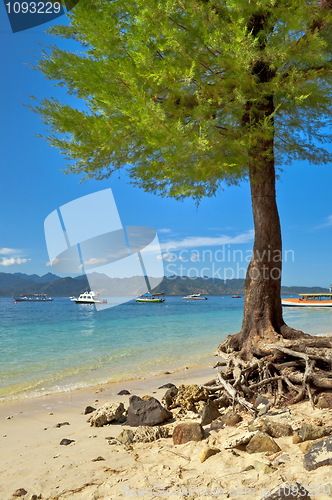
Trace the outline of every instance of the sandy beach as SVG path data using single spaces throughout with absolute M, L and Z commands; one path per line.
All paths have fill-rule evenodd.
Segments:
M 323 466 L 311 471 L 306 470 L 303 465 L 303 452 L 299 444 L 294 444 L 292 436 L 286 436 L 275 439 L 281 450 L 275 453 L 249 453 L 239 447 L 225 450 L 225 443 L 248 432 L 248 422 L 252 420 L 251 416 L 240 411 L 243 420 L 234 426 L 226 426 L 218 431 L 212 430 L 210 424 L 204 427 L 206 439 L 199 441 L 192 441 L 174 446 L 171 435 L 176 422 L 168 424 L 169 436 L 150 443 L 121 444 L 116 439 L 124 429 L 131 429 L 127 425 L 111 424 L 100 427 L 91 427 L 84 409 L 90 405 L 96 409 L 109 402 L 122 402 L 127 409 L 130 396 L 150 395 L 161 401 L 166 389 L 157 388 L 170 382 L 176 385 L 203 384 L 213 378 L 213 368 L 201 368 L 193 369 L 136 380 L 45 396 L 33 399 L 2 402 L 0 406 L 1 470 L 0 489 L 0 500 L 11 500 L 15 498 L 52 500 L 65 499 L 82 500 L 136 498 L 152 499 L 160 498 L 193 500 L 199 498 L 261 499 L 281 483 L 296 481 L 305 486 L 312 500 L 332 498 L 331 465 Z M 331 409 L 312 409 L 308 401 L 287 409 L 270 409 L 271 418 L 292 425 L 294 431 L 305 422 L 326 427 L 332 426 Z M 181 421 L 200 422 L 199 417 L 189 412 Z M 202 452 L 208 448 L 216 450 L 214 454 L 202 462 Z M 128 389 L 130 395 L 118 395 L 119 390 Z M 72 440 L 69 445 L 59 445 L 63 439 Z

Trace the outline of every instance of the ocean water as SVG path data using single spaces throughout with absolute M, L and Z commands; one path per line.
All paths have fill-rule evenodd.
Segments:
M 119 381 L 201 364 L 212 357 L 217 346 L 227 335 L 235 333 L 240 329 L 243 310 L 243 299 L 233 299 L 229 297 L 209 296 L 207 301 L 185 301 L 180 297 L 167 297 L 165 302 L 160 304 L 140 304 L 132 301 L 97 313 L 93 305 L 75 304 L 67 298 L 56 298 L 51 302 L 14 303 L 11 298 L 0 298 L 0 399 L 29 397 L 47 393 L 65 391 L 75 388 L 89 386 L 108 381 Z M 319 334 L 332 332 L 332 309 L 312 309 L 288 308 L 283 312 L 287 323 L 308 333 Z

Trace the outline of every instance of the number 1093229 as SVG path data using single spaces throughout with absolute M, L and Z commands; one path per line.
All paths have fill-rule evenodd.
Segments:
M 21 2 L 15 1 L 17 2 L 10 2 L 6 3 L 7 14 L 59 14 L 61 10 L 61 2 L 45 2 L 41 1 L 37 2 L 33 1 L 29 2 L 25 1 Z

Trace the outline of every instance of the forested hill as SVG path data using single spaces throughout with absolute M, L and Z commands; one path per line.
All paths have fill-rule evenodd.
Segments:
M 89 284 L 85 275 L 76 277 L 65 277 L 61 278 L 51 273 L 41 276 L 35 274 L 31 275 L 20 273 L 0 273 L 0 296 L 5 297 L 11 297 L 18 294 L 47 293 L 50 296 L 70 296 L 82 293 L 89 288 Z M 238 279 L 224 281 L 220 279 L 203 277 L 193 278 L 177 276 L 164 277 L 162 283 L 154 290 L 163 292 L 167 295 L 177 295 L 181 296 L 191 293 L 201 293 L 207 295 L 229 295 L 238 294 L 242 295 L 244 291 L 244 279 Z M 311 293 L 318 293 L 327 292 L 328 288 L 312 287 L 305 287 L 293 286 L 291 287 L 282 287 L 282 294 Z M 135 289 L 135 284 L 139 279 L 136 277 L 130 278 L 118 279 L 114 278 L 114 289 L 131 290 Z

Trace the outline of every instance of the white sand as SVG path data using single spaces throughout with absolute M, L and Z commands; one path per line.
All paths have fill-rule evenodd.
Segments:
M 68 499 L 81 500 L 135 498 L 147 500 L 158 498 L 194 500 L 214 498 L 249 499 L 258 500 L 271 488 L 285 481 L 297 481 L 309 488 L 313 500 L 323 500 L 332 498 L 332 466 L 325 466 L 309 473 L 303 466 L 303 454 L 290 437 L 275 439 L 283 451 L 271 457 L 261 453 L 251 455 L 244 451 L 223 449 L 223 444 L 233 436 L 247 430 L 245 420 L 236 427 L 228 427 L 210 436 L 209 442 L 219 448 L 221 452 L 200 463 L 200 455 L 207 441 L 174 446 L 171 437 L 147 444 L 135 444 L 129 447 L 119 444 L 108 445 L 107 437 L 117 437 L 126 426 L 110 425 L 99 428 L 91 427 L 83 413 L 86 406 L 90 405 L 98 408 L 107 402 L 122 401 L 127 409 L 129 396 L 117 396 L 118 390 L 125 389 L 139 396 L 149 394 L 160 400 L 166 389 L 156 389 L 169 381 L 175 384 L 204 383 L 214 377 L 213 369 L 199 369 L 153 377 L 149 379 L 137 380 L 21 401 L 3 402 L 0 406 L 1 471 L 0 482 L 0 500 L 12 500 L 14 492 L 22 487 L 28 493 L 20 498 L 30 499 L 40 495 L 43 500 Z M 291 407 L 291 415 L 299 424 L 305 420 L 314 422 L 321 417 L 327 425 L 332 425 L 331 410 L 313 410 L 307 402 Z M 273 463 L 276 457 L 284 454 L 286 462 L 269 471 L 258 471 L 257 462 L 268 464 Z M 59 444 L 64 437 L 76 441 L 65 447 Z M 56 424 L 64 422 L 71 424 L 55 428 Z M 242 470 L 249 465 L 255 465 L 256 469 Z M 105 460 L 94 461 L 99 456 Z

